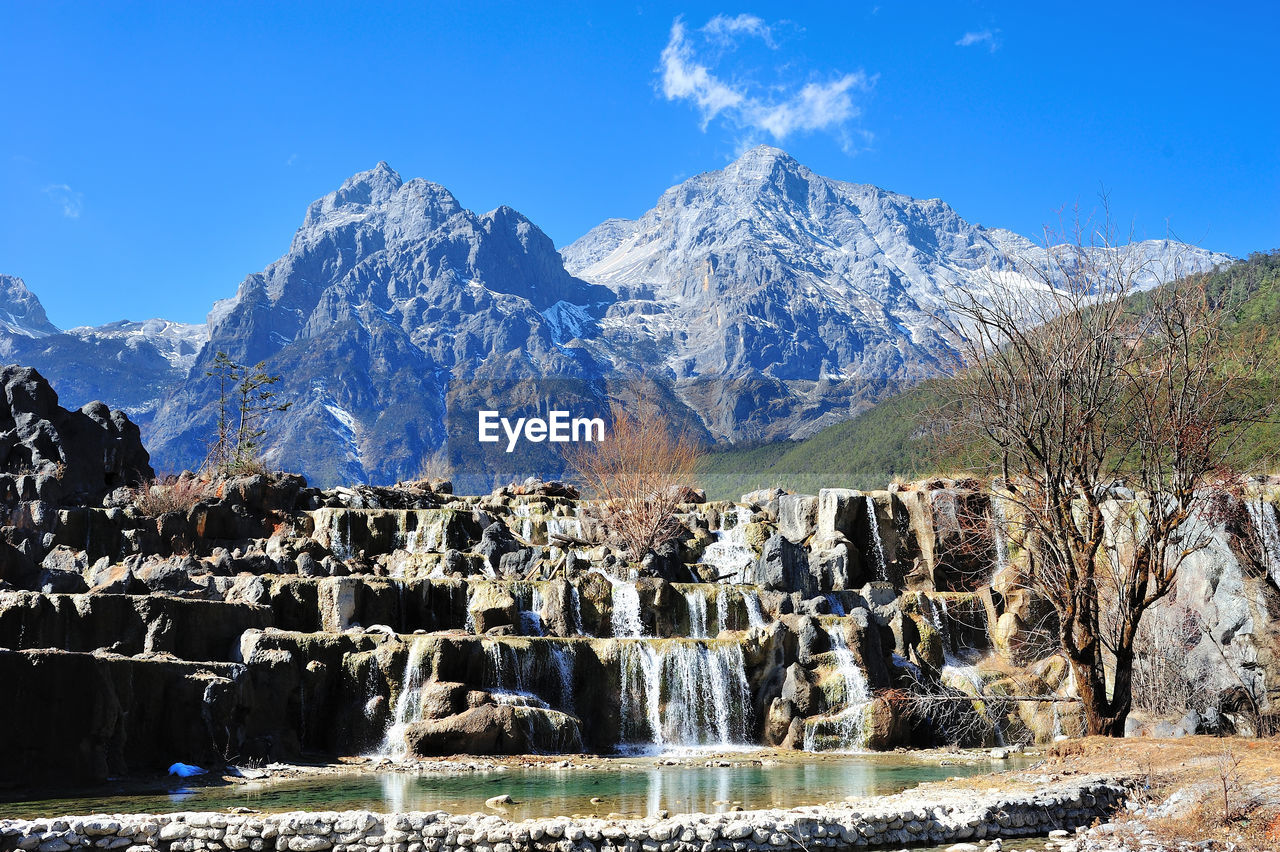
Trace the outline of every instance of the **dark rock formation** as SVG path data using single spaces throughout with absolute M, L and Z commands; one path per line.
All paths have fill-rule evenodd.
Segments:
M 132 486 L 154 476 L 148 452 L 142 445 L 138 429 L 123 412 L 112 411 L 100 402 L 87 404 L 76 413 L 60 407 L 56 393 L 35 369 L 11 366 L 0 369 L 0 472 L 0 499 L 8 498 L 8 502 L 24 499 L 99 504 L 105 495 L 118 488 Z

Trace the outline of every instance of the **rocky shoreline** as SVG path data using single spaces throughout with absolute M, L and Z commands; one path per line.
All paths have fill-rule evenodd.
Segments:
M 815 848 L 927 846 L 1002 838 L 1046 836 L 1052 831 L 1069 831 L 1110 816 L 1127 800 L 1127 786 L 1111 778 L 1089 777 L 1066 781 L 1051 778 L 1029 789 L 1010 791 L 931 786 L 893 795 L 820 806 L 710 814 L 683 814 L 642 819 L 556 818 L 514 822 L 493 814 L 452 815 L 441 811 L 382 815 L 366 811 L 266 814 L 180 813 L 161 815 L 101 815 L 30 820 L 0 820 L 0 852 L 68 852 L 92 849 L 119 849 L 128 852 L 195 852 L 200 849 L 298 852 L 636 852 L 811 852 Z

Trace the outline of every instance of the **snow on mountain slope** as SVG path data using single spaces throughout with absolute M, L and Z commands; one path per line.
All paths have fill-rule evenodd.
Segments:
M 728 379 L 773 389 L 765 398 L 792 435 L 809 431 L 812 419 L 848 416 L 826 382 L 844 383 L 844 405 L 853 394 L 855 407 L 881 391 L 935 374 L 955 358 L 955 346 L 945 330 L 954 301 L 966 294 L 980 297 L 994 287 L 1043 289 L 1030 265 L 1043 266 L 1045 249 L 1011 232 L 969 224 L 941 199 L 918 200 L 875 187 L 820 177 L 779 149 L 761 145 L 720 170 L 698 175 L 664 192 L 653 209 L 634 221 L 610 219 L 562 250 L 567 270 L 586 280 L 610 287 L 621 297 L 601 321 L 610 344 L 621 348 L 645 341 L 665 354 L 664 363 L 674 380 L 690 388 Z M 1149 241 L 1141 249 L 1159 259 L 1181 258 L 1183 271 L 1196 271 L 1231 258 L 1169 241 Z M 713 432 L 729 438 L 777 437 L 778 429 L 762 422 L 744 429 L 747 417 L 708 422 Z

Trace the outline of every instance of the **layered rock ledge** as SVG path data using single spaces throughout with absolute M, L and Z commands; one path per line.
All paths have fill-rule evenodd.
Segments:
M 1055 830 L 1071 830 L 1113 813 L 1126 801 L 1127 789 L 1112 779 L 1092 778 L 1047 784 L 1031 791 L 1005 792 L 939 787 L 824 806 L 623 820 L 547 818 L 515 822 L 490 814 L 453 815 L 443 812 L 377 814 L 363 811 L 265 814 L 184 813 L 161 815 L 103 815 L 32 820 L 0 820 L 0 852 L 68 852 L 92 849 L 119 849 L 128 852 L 194 852 L 198 850 L 235 850 L 295 852 L 597 852 L 811 852 L 815 848 L 939 845 L 981 839 L 1041 836 Z

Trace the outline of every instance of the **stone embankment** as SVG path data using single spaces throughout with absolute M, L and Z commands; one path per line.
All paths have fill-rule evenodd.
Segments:
M 124 852 L 194 852 L 198 850 L 235 850 L 297 852 L 592 852 L 603 850 L 646 852 L 811 852 L 818 848 L 929 846 L 985 839 L 1043 836 L 1052 831 L 1072 830 L 1114 813 L 1125 801 L 1127 789 L 1113 781 L 1097 778 L 1047 785 L 1030 792 L 992 792 L 939 788 L 822 806 L 639 819 L 549 818 L 515 822 L 490 814 L 453 815 L 437 812 L 381 815 L 367 812 L 255 814 L 191 813 L 73 817 L 24 821 L 0 820 L 0 852 L 69 852 L 93 849 L 118 849 Z

